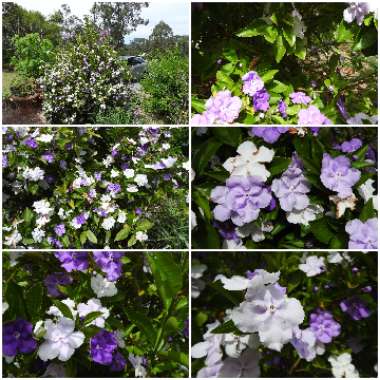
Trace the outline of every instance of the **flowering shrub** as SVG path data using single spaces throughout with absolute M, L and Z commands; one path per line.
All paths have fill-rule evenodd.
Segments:
M 75 248 L 111 247 L 115 248 L 132 247 L 177 247 L 187 240 L 187 206 L 186 201 L 188 176 L 187 151 L 187 130 L 179 128 L 161 129 L 157 127 L 131 128 L 103 128 L 99 127 L 77 128 L 42 128 L 16 127 L 3 129 L 3 211 L 4 243 L 6 247 Z M 177 240 L 168 240 L 165 234 L 172 235 L 172 230 L 164 230 L 176 224 Z M 168 210 L 169 203 L 176 212 Z M 186 237 L 178 239 L 180 233 Z M 177 219 L 173 221 L 172 215 L 176 215 Z
M 282 248 L 327 248 L 376 249 L 378 244 L 377 199 L 376 191 L 377 175 L 377 128 L 297 128 L 281 127 L 213 128 L 193 128 L 192 153 L 193 184 L 192 189 L 193 210 L 192 214 L 193 242 L 194 248 Z
M 56 58 L 56 62 L 47 70 L 39 82 L 44 93 L 43 112 L 49 123 L 60 124 L 81 124 L 94 122 L 99 112 L 118 105 L 123 105 L 126 101 L 126 89 L 123 79 L 123 68 L 118 59 L 117 55 L 106 38 L 101 37 L 94 27 L 88 24 L 82 33 L 78 35 L 74 43 L 66 46 Z
M 62 251 L 54 253 L 34 253 L 5 252 L 3 258 L 3 353 L 5 360 L 3 367 L 3 376 L 11 377 L 187 377 L 188 357 L 188 320 L 187 279 L 188 263 L 186 255 L 178 253 L 129 253 L 102 251 L 90 253 L 82 251 Z
M 193 254 L 192 263 L 192 369 L 194 377 L 226 377 L 230 378 L 283 377 L 377 377 L 377 252 L 325 253 L 246 253 L 220 252 L 216 254 Z
M 377 18 L 374 7 L 366 3 L 296 4 L 260 3 L 246 4 L 220 4 L 194 4 L 192 13 L 193 45 L 192 53 L 193 125 L 228 124 L 292 124 L 305 125 L 342 124 L 377 124 Z

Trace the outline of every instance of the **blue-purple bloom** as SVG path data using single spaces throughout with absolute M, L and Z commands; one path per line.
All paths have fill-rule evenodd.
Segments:
M 281 99 L 278 104 L 278 110 L 281 115 L 283 119 L 287 118 L 287 106 L 284 100 Z
M 245 74 L 242 78 L 243 82 L 243 86 L 242 91 L 243 93 L 248 95 L 253 96 L 259 91 L 263 89 L 264 85 L 263 81 L 258 74 L 254 71 L 249 71 L 249 72 Z
M 22 319 L 16 319 L 18 320 L 11 321 L 4 324 L 2 332 L 3 338 L 3 353 L 5 356 L 12 357 L 16 356 L 18 353 L 27 354 L 32 352 L 36 349 L 37 345 L 36 341 L 33 337 L 33 327 L 32 323 Z
M 358 138 L 353 138 L 353 139 L 343 142 L 340 147 L 341 151 L 345 153 L 351 153 L 356 151 L 362 147 L 362 141 Z
M 368 318 L 371 314 L 370 310 L 368 309 L 367 305 L 363 300 L 358 297 L 351 297 L 340 302 L 340 307 L 342 311 L 348 314 L 349 314 L 352 319 L 357 321 L 363 319 Z
M 59 224 L 54 227 L 54 232 L 55 230 L 56 235 L 60 237 L 64 235 L 66 231 L 65 229 L 65 225 L 62 223 L 60 224 Z
M 47 288 L 48 294 L 52 297 L 61 297 L 65 295 L 56 287 L 59 285 L 65 286 L 66 285 L 70 285 L 73 281 L 73 280 L 67 273 L 63 272 L 56 272 L 46 276 L 44 283 Z
M 304 93 L 305 92 L 297 91 L 299 92 L 294 92 L 289 95 L 290 98 L 294 104 L 302 104 L 306 105 L 311 102 L 311 98 Z
M 269 108 L 269 102 L 270 96 L 268 92 L 267 92 L 265 88 L 262 88 L 262 89 L 256 92 L 253 97 L 253 103 L 254 111 L 261 111 L 266 112 Z
M 43 160 L 49 163 L 53 163 L 54 161 L 54 154 L 50 152 L 46 152 L 41 156 Z
M 330 312 L 319 309 L 314 312 L 310 314 L 310 328 L 313 332 L 317 340 L 322 343 L 330 343 L 334 337 L 336 337 L 340 334 L 341 328 L 340 324 L 334 320 L 333 316 Z
M 120 184 L 114 183 L 110 183 L 109 185 L 108 183 L 107 189 L 111 192 L 115 194 L 116 194 L 121 191 L 121 187 Z
M 106 275 L 107 279 L 110 281 L 116 281 L 122 274 L 122 267 L 121 258 L 125 255 L 121 252 L 105 251 L 97 251 L 93 253 L 94 259 L 97 265 L 99 265 L 102 270 Z
M 113 358 L 113 354 L 117 347 L 117 342 L 116 338 L 114 334 L 103 329 L 102 329 L 90 339 L 90 353 L 91 359 L 95 362 L 99 364 L 106 365 L 111 365 Z
M 83 272 L 87 270 L 89 265 L 88 258 L 88 253 L 79 251 L 63 251 L 61 252 L 56 252 L 55 257 L 60 261 L 61 265 L 67 272 L 71 272 L 75 270 L 81 271 Z
M 38 146 L 38 144 L 36 140 L 32 137 L 28 137 L 24 142 L 25 145 L 33 149 L 37 148 Z
M 110 370 L 113 372 L 118 372 L 123 371 L 126 365 L 126 360 L 122 354 L 118 351 L 116 351 L 113 355 L 112 364 L 111 362 Z
M 252 127 L 248 133 L 249 135 L 253 136 L 260 137 L 266 142 L 272 144 L 276 142 L 277 142 L 281 135 L 287 132 L 289 128 L 287 127 Z
M 8 166 L 8 159 L 6 154 L 4 152 L 2 155 L 2 167 L 5 168 Z
M 315 106 L 314 105 L 310 105 L 309 107 L 305 109 L 301 109 L 298 114 L 298 125 L 327 125 L 332 124 L 330 120 L 326 118 L 326 116 L 321 113 L 319 109 Z
M 344 101 L 344 97 L 342 96 L 340 96 L 336 104 L 338 109 L 342 116 L 344 120 L 346 120 L 350 117 L 345 106 Z

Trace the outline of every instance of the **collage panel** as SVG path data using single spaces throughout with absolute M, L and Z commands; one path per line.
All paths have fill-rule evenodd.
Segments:
M 2 124 L 19 124 L 36 125 L 49 124 L 148 125 L 152 124 L 167 125 L 188 124 L 189 117 L 189 2 L 162 3 L 158 2 L 98 2 L 91 0 L 52 2 L 29 2 L 17 1 L 11 2 L 2 2 L 3 79 L 2 114 Z
M 193 2 L 192 6 L 191 59 L 192 125 L 206 126 L 214 124 L 275 125 L 299 125 L 304 126 L 378 124 L 378 56 L 377 4 L 373 3 L 318 2 L 217 2 Z
M 188 378 L 189 329 L 188 318 L 188 252 L 146 252 L 84 251 L 26 252 L 6 251 L 2 253 L 3 297 L 3 377 L 23 378 L 27 377 L 84 378 L 147 377 Z
M 192 135 L 192 249 L 345 249 L 374 250 L 378 248 L 377 190 L 378 146 L 378 133 L 376 127 L 296 127 L 211 127 L 207 128 L 193 127 Z
M 148 126 L 139 128 L 135 127 L 3 127 L 3 155 L 2 159 L 3 199 L 3 248 L 31 249 L 29 248 L 58 249 L 76 248 L 91 249 L 95 248 L 128 249 L 186 249 L 188 245 L 188 160 L 188 127 L 162 127 Z
M 377 377 L 378 352 L 377 347 L 378 327 L 377 304 L 378 282 L 378 252 L 302 252 L 193 252 L 191 273 L 192 317 L 191 335 L 192 377 L 207 378 L 256 378 L 260 377 L 279 378 Z

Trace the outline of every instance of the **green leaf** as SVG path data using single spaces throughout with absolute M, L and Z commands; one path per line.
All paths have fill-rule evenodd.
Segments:
M 294 52 L 294 55 L 303 60 L 306 58 L 306 44 L 304 40 L 305 39 L 297 39 L 296 46 L 296 48 Z
M 193 109 L 198 113 L 203 113 L 205 110 L 205 100 L 201 100 L 193 96 L 191 101 L 192 109 Z
M 147 219 L 143 219 L 138 222 L 135 230 L 138 231 L 146 231 L 152 228 L 154 224 L 150 221 Z
M 215 155 L 218 150 L 223 144 L 216 137 L 212 137 L 200 145 L 198 150 L 194 153 L 194 169 L 197 175 L 201 175 L 213 156 Z
M 70 309 L 67 305 L 62 302 L 58 300 L 52 300 L 52 301 L 54 304 L 59 310 L 63 315 L 65 317 L 70 319 L 74 319 L 72 313 Z
M 141 311 L 137 310 L 135 306 L 133 308 L 126 306 L 124 309 L 127 316 L 129 320 L 137 326 L 145 336 L 153 348 L 156 337 L 156 331 L 152 323 L 152 319 L 148 317 Z
M 87 235 L 87 239 L 91 242 L 95 244 L 97 243 L 97 238 L 94 233 L 90 230 L 88 230 L 86 231 Z
M 338 26 L 336 31 L 335 34 L 335 38 L 338 43 L 347 42 L 352 40 L 353 36 L 353 34 L 349 28 L 347 28 L 345 23 L 343 19 Z
M 221 325 L 212 330 L 211 333 L 216 334 L 235 333 L 236 333 L 240 334 L 240 332 L 232 320 L 228 320 L 230 321 L 225 322 Z
M 269 70 L 261 74 L 260 72 L 260 76 L 264 83 L 266 83 L 272 79 L 274 79 L 273 78 L 279 70 Z
M 159 351 L 157 355 L 162 358 L 167 359 L 174 362 L 179 363 L 187 367 L 188 367 L 189 363 L 189 360 L 188 355 L 182 352 L 172 351 L 167 352 L 165 351 Z
M 365 204 L 360 214 L 359 219 L 363 222 L 367 221 L 368 219 L 376 217 L 376 212 L 374 208 L 373 199 L 369 199 Z
M 282 36 L 280 35 L 278 36 L 277 37 L 276 42 L 274 45 L 274 51 L 276 63 L 278 63 L 281 61 L 284 56 L 286 52 L 286 49 L 284 45 Z
M 272 84 L 269 87 L 268 85 L 268 89 L 270 92 L 279 93 L 283 93 L 287 91 L 289 87 L 289 86 L 277 80 L 274 80 Z
M 208 198 L 204 193 L 205 192 L 197 189 L 192 190 L 192 201 L 196 203 L 202 210 L 206 219 L 211 220 L 212 216 L 210 209 Z
M 128 247 L 132 247 L 135 243 L 136 244 L 137 241 L 136 236 L 134 233 L 129 240 L 128 243 Z
M 289 26 L 284 26 L 282 29 L 283 35 L 290 47 L 293 47 L 295 45 L 296 41 L 296 35 L 295 35 L 293 27 Z
M 333 239 L 335 235 L 333 231 L 331 229 L 325 217 L 311 223 L 311 230 L 316 239 L 321 242 L 328 245 L 332 238 Z
M 270 173 L 271 171 L 272 176 L 274 176 L 281 173 L 288 168 L 289 165 L 291 161 L 291 158 L 279 157 L 274 157 L 269 168 Z
M 183 279 L 181 267 L 177 263 L 169 252 L 160 252 L 158 253 L 147 253 L 147 259 L 151 268 L 155 283 L 166 310 L 168 310 L 174 298 L 182 288 Z
M 205 246 L 209 249 L 215 248 L 216 249 L 221 247 L 220 237 L 218 233 L 214 227 L 209 223 L 206 223 L 205 228 L 206 226 Z
M 93 322 L 94 320 L 103 315 L 103 313 L 99 311 L 95 311 L 86 315 L 86 316 L 83 322 L 84 325 L 87 326 Z
M 371 28 L 372 29 L 366 29 L 363 33 L 359 34 L 359 37 L 353 47 L 353 51 L 358 51 L 363 50 L 371 46 L 377 42 L 377 34 L 376 30 Z
M 43 298 L 44 289 L 41 284 L 37 283 L 26 289 L 25 294 L 25 302 L 28 312 L 32 318 L 33 322 L 34 321 L 40 318 L 39 314 L 41 310 Z
M 87 231 L 82 231 L 80 235 L 80 242 L 82 246 L 86 243 L 87 239 Z
M 367 144 L 363 146 L 356 152 L 355 153 L 356 159 L 359 161 L 363 161 L 367 152 L 368 148 L 368 144 Z
M 240 143 L 242 139 L 242 133 L 240 129 L 238 128 L 211 128 L 211 130 L 214 136 L 223 143 L 229 145 L 233 147 L 237 147 Z
M 27 207 L 27 209 L 26 207 L 23 213 L 23 217 L 22 217 L 27 224 L 29 224 L 33 218 L 34 215 L 31 209 Z
M 127 224 L 125 227 L 118 232 L 114 240 L 115 241 L 119 241 L 124 240 L 129 236 L 130 230 L 130 228 Z

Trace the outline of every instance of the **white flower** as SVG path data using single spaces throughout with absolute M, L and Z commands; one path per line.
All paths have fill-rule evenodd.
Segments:
M 65 304 L 70 310 L 74 319 L 75 319 L 77 314 L 77 310 L 75 308 L 75 302 L 69 298 L 62 300 L 61 302 Z M 63 316 L 62 312 L 55 306 L 51 306 L 46 313 L 49 315 L 56 316 L 54 317 L 62 318 Z
M 45 231 L 38 228 L 35 228 L 32 232 L 32 236 L 34 241 L 38 243 L 42 242 L 42 241 L 45 236 Z
M 327 261 L 330 263 L 334 264 L 338 264 L 342 262 L 343 260 L 343 259 L 342 255 L 338 252 L 331 252 L 328 254 Z
M 39 216 L 36 220 L 36 223 L 37 227 L 41 227 L 47 224 L 50 220 L 51 219 L 50 216 L 44 215 Z
M 304 38 L 304 34 L 307 28 L 306 27 L 302 20 L 302 16 L 298 11 L 297 9 L 294 9 L 291 14 L 293 18 L 293 33 L 298 37 L 302 39 Z
M 292 339 L 293 335 L 293 329 L 302 323 L 305 315 L 301 304 L 297 299 L 287 297 L 286 292 L 286 288 L 282 287 L 277 283 L 273 283 L 275 279 L 279 277 L 279 273 L 269 273 L 264 270 L 257 270 L 250 283 L 245 296 L 245 300 L 237 307 L 232 310 L 231 315 L 232 320 L 239 330 L 245 333 L 251 333 L 258 332 L 261 343 L 266 347 L 277 351 L 281 351 L 282 347 Z
M 218 281 L 218 280 L 222 282 L 224 288 L 228 290 L 233 291 L 243 290 L 247 289 L 250 284 L 251 281 L 247 278 L 242 276 L 236 275 L 232 276 L 231 278 L 227 278 L 226 276 L 220 274 L 216 276 L 214 281 Z
M 257 334 L 241 335 L 236 335 L 232 333 L 223 334 L 223 339 L 222 343 L 225 349 L 225 353 L 230 357 L 239 358 L 244 350 L 247 348 L 253 348 L 257 349 L 260 344 Z
M 107 230 L 107 231 L 112 229 L 116 221 L 115 220 L 112 216 L 105 218 L 102 223 L 102 225 L 101 225 L 103 229 Z
M 168 143 L 163 143 L 162 145 L 162 149 L 165 151 L 169 149 L 170 149 L 170 144 Z
M 137 186 L 135 185 L 128 185 L 127 187 L 127 191 L 130 192 L 137 192 L 139 191 Z
M 261 358 L 261 354 L 256 350 L 248 349 L 243 352 L 241 356 L 236 358 L 232 358 L 230 357 L 225 359 L 219 373 L 218 377 L 225 378 L 256 378 L 260 377 L 260 370 L 259 361 Z
M 312 277 L 317 275 L 325 271 L 325 267 L 324 258 L 313 255 L 312 256 L 308 256 L 302 259 L 303 262 L 299 265 L 299 269 L 305 273 L 306 273 L 307 277 Z
M 302 210 L 298 211 L 294 211 L 288 212 L 286 213 L 286 217 L 289 223 L 296 224 L 310 225 L 309 224 L 309 222 L 316 220 L 318 214 L 322 213 L 323 211 L 323 207 L 319 205 L 309 205 L 308 207 Z
M 37 141 L 46 143 L 50 143 L 52 141 L 53 137 L 53 135 L 47 134 L 43 134 L 37 137 L 36 138 Z
M 3 314 L 8 310 L 9 306 L 10 305 L 6 302 L 3 302 L 2 305 L 2 314 Z
M 74 331 L 75 327 L 75 323 L 73 320 L 66 318 L 62 318 L 56 323 L 50 320 L 45 320 L 45 326 L 46 332 L 44 336 L 45 340 L 40 346 L 38 350 L 38 355 L 41 360 L 45 361 L 57 358 L 61 361 L 68 361 L 74 353 L 76 348 L 78 348 L 83 344 L 85 337 L 83 333 L 78 331 Z
M 132 169 L 125 169 L 123 172 L 123 173 L 126 178 L 130 178 L 134 177 L 135 171 Z
M 36 213 L 42 215 L 50 215 L 53 211 L 54 210 L 50 207 L 50 203 L 46 200 L 42 199 L 44 200 L 36 201 L 33 203 L 33 207 Z
M 191 286 L 191 297 L 193 298 L 197 298 L 205 287 L 205 283 L 201 278 L 206 270 L 207 266 L 203 264 L 200 264 L 193 262 L 191 264 L 191 279 L 192 277 Z
M 364 202 L 365 203 L 366 203 L 371 199 L 373 199 L 373 205 L 376 210 L 378 210 L 378 199 L 377 195 L 374 195 L 375 189 L 373 185 L 375 181 L 371 179 L 367 179 L 367 181 L 361 185 L 360 185 L 358 189 L 359 195 L 363 198 Z
M 135 377 L 145 377 L 147 373 L 147 372 L 144 366 L 143 367 L 144 360 L 145 359 L 141 356 L 134 355 L 130 353 L 128 357 L 128 358 L 135 370 Z
M 337 195 L 335 195 L 329 196 L 329 200 L 333 202 L 336 206 L 336 218 L 338 219 L 343 216 L 347 208 L 351 210 L 355 210 L 355 205 L 357 201 L 355 194 L 352 194 L 351 196 L 344 198 L 342 198 Z
M 351 362 L 352 361 L 351 354 L 347 353 L 343 353 L 338 356 L 330 356 L 328 359 L 332 367 L 332 372 L 334 377 L 339 378 L 344 378 L 342 377 L 351 378 L 358 378 L 359 374 L 356 368 Z
M 347 119 L 347 124 L 354 125 L 362 125 L 364 120 L 368 121 L 371 124 L 377 124 L 378 120 L 378 119 L 377 115 L 371 116 L 361 112 L 356 114 L 352 117 Z
M 80 303 L 77 308 L 79 315 L 81 318 L 85 317 L 89 314 L 95 312 L 99 312 L 103 313 L 88 325 L 94 325 L 101 328 L 104 328 L 105 322 L 105 321 L 109 316 L 110 314 L 108 309 L 104 307 L 102 307 L 100 300 L 93 298 L 86 303 Z
M 117 221 L 119 223 L 125 223 L 126 219 L 126 213 L 123 211 L 119 211 Z
M 115 178 L 119 176 L 119 172 L 117 170 L 113 169 L 112 169 L 110 174 L 111 178 Z
M 103 162 L 102 160 L 104 166 L 107 168 L 114 162 L 114 157 L 113 159 L 112 155 L 108 155 L 104 160 L 103 158 Z
M 265 182 L 270 175 L 270 172 L 268 171 L 263 163 L 271 162 L 274 156 L 274 151 L 263 146 L 258 149 L 254 143 L 250 141 L 244 141 L 237 149 L 238 156 L 228 158 L 222 166 L 233 176 L 253 176 L 258 177 Z
M 100 274 L 96 274 L 95 276 L 91 278 L 91 287 L 94 292 L 98 298 L 107 297 L 111 297 L 117 294 L 117 289 L 114 282 L 109 281 L 101 275 Z
M 8 246 L 15 247 L 16 247 L 18 243 L 22 240 L 22 235 L 16 230 L 12 230 L 14 231 L 10 234 L 12 235 L 5 236 L 5 240 L 4 244 Z
M 38 167 L 37 167 L 33 169 L 28 168 L 27 167 L 23 173 L 23 178 L 30 181 L 36 182 L 43 179 L 45 174 L 44 170 L 43 170 Z
M 325 348 L 323 343 L 318 342 L 315 336 L 313 331 L 309 328 L 302 330 L 297 327 L 294 330 L 294 336 L 291 342 L 294 347 L 301 358 L 302 358 L 309 362 L 315 359 L 316 355 L 321 355 L 325 352 Z
M 231 240 L 226 239 L 223 241 L 222 248 L 224 249 L 235 250 L 239 249 L 243 250 L 247 249 L 245 245 L 244 247 L 243 241 L 240 239 L 229 239 Z
M 144 186 L 146 186 L 148 184 L 148 180 L 147 175 L 143 174 L 137 174 L 134 179 L 134 181 L 139 187 Z
M 191 210 L 191 229 L 193 229 L 197 226 L 197 222 L 196 213 L 195 215 L 194 211 Z
M 264 232 L 269 232 L 273 229 L 273 225 L 270 224 L 266 225 L 262 224 L 261 227 L 257 226 L 255 222 L 254 222 L 247 224 L 238 228 L 237 229 L 237 235 L 240 237 L 246 237 L 250 235 L 253 242 L 260 242 L 266 239 L 265 238 Z
M 344 10 L 343 15 L 344 20 L 348 23 L 351 23 L 356 19 L 357 24 L 360 26 L 363 22 L 366 15 L 372 11 L 372 8 L 369 3 L 363 2 L 352 2 L 354 3 L 350 3 L 349 7 Z
M 148 236 L 145 232 L 141 231 L 137 231 L 135 237 L 136 235 L 136 240 L 141 242 L 144 241 L 148 240 Z

